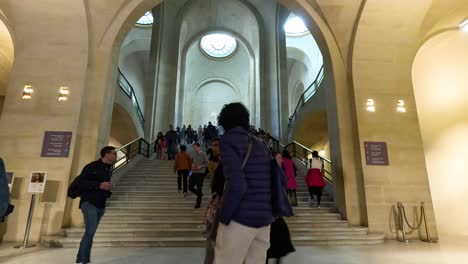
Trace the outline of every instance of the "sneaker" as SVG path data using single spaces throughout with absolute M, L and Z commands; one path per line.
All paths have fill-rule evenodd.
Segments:
M 197 204 L 194 208 L 196 209 L 201 208 L 201 206 Z
M 184 192 L 183 195 L 183 197 L 187 197 L 188 193 L 187 195 L 187 192 Z

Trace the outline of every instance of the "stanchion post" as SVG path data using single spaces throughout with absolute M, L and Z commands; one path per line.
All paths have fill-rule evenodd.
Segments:
M 409 242 L 406 238 L 405 224 L 404 220 L 403 211 L 403 204 L 400 202 L 398 202 L 398 209 L 400 225 L 401 230 L 402 234 L 402 239 L 404 239 L 400 242 L 403 242 L 408 243 Z
M 36 197 L 36 194 L 33 193 L 31 198 L 31 202 L 29 210 L 28 219 L 24 237 L 23 244 L 21 245 L 15 246 L 15 248 L 23 248 L 21 249 L 27 248 L 34 247 L 37 245 L 33 244 L 28 245 L 29 236 L 32 223 L 32 220 L 34 209 Z

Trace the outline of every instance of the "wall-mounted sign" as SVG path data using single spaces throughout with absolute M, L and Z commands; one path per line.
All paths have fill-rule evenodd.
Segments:
M 389 159 L 388 154 L 387 143 L 385 142 L 364 142 L 364 146 L 366 161 L 366 165 L 388 166 L 389 164 Z
M 41 157 L 68 157 L 69 155 L 72 137 L 72 132 L 62 131 L 46 131 L 44 137 L 41 154 Z
M 46 182 L 46 173 L 44 172 L 32 172 L 29 184 L 28 192 L 31 193 L 43 193 L 44 191 L 45 186 Z
M 11 189 L 12 183 L 13 183 L 13 179 L 14 175 L 13 172 L 6 172 L 6 177 L 9 188 Z

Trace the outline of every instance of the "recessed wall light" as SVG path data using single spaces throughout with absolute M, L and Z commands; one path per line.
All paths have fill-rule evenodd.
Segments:
M 58 100 L 59 102 L 63 102 L 68 100 L 68 96 L 70 93 L 69 88 L 64 86 L 63 86 L 59 88 Z
M 397 109 L 396 107 L 397 112 L 401 113 L 405 113 L 406 111 L 405 103 L 404 100 L 398 100 L 397 105 Z
M 372 99 L 368 99 L 366 104 L 367 106 L 367 108 L 366 108 L 368 112 L 375 112 L 376 108 L 375 105 L 375 101 Z
M 464 31 L 468 31 L 468 18 L 464 19 L 459 25 L 459 28 Z
M 34 91 L 32 86 L 30 85 L 25 85 L 23 89 L 22 98 L 24 100 L 28 100 L 32 99 L 32 95 Z

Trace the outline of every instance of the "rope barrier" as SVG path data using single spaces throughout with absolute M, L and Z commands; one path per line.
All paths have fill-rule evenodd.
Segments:
M 399 229 L 396 234 L 398 241 L 407 243 L 410 242 L 406 239 L 406 235 L 416 230 L 418 230 L 420 240 L 426 242 L 433 243 L 431 242 L 436 242 L 431 239 L 427 223 L 427 219 L 425 211 L 424 202 L 421 202 L 420 207 L 419 223 L 415 226 L 412 226 L 408 220 L 405 208 L 402 202 L 398 202 L 397 205 L 398 211 L 397 224 Z M 424 221 L 426 235 L 426 239 L 422 239 L 420 229 L 423 223 Z M 408 226 L 411 231 L 408 233 L 405 230 L 405 223 L 407 227 Z M 402 235 L 402 239 L 399 238 L 398 231 L 400 231 Z M 416 215 L 416 219 L 418 219 L 418 215 Z

